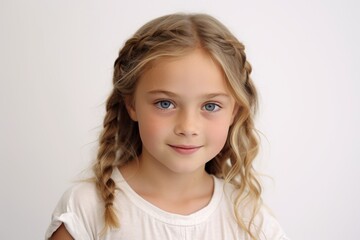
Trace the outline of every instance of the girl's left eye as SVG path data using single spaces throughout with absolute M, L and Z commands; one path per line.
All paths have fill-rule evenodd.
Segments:
M 208 103 L 204 105 L 203 108 L 205 111 L 211 112 L 215 112 L 219 110 L 220 110 L 221 107 L 217 104 L 213 103 Z
M 162 100 L 157 102 L 156 101 L 155 106 L 161 109 L 172 109 L 174 108 L 174 104 L 167 100 Z

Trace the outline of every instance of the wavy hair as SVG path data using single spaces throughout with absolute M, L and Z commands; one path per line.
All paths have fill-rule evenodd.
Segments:
M 137 123 L 131 120 L 126 108 L 125 98 L 133 95 L 139 78 L 155 60 L 164 57 L 179 57 L 199 47 L 209 54 L 223 70 L 230 90 L 235 100 L 239 110 L 229 131 L 228 137 L 221 152 L 206 164 L 205 169 L 208 173 L 224 179 L 234 185 L 237 190 L 234 202 L 234 214 L 238 224 L 251 239 L 257 239 L 254 224 L 254 219 L 261 205 L 261 186 L 256 177 L 256 173 L 253 167 L 253 162 L 258 152 L 258 140 L 254 126 L 254 117 L 257 107 L 257 92 L 250 77 L 251 66 L 247 60 L 243 44 L 237 40 L 229 30 L 215 18 L 205 14 L 171 14 L 152 20 L 139 29 L 125 44 L 121 50 L 114 64 L 113 83 L 113 88 L 106 104 L 106 113 L 103 124 L 103 130 L 99 139 L 99 147 L 96 161 L 93 167 L 97 187 L 104 202 L 105 229 L 119 227 L 120 223 L 113 205 L 116 187 L 115 183 L 111 176 L 114 168 L 125 165 L 129 161 L 135 161 L 141 152 L 142 146 Z M 243 219 L 241 210 L 244 206 L 246 202 L 246 209 L 251 209 L 251 219 Z

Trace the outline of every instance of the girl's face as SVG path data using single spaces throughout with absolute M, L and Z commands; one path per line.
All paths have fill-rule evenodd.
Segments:
M 185 56 L 179 58 L 165 59 L 158 61 L 147 71 L 140 78 L 134 95 L 133 104 L 128 104 L 128 111 L 131 118 L 138 123 L 142 144 L 142 153 L 139 158 L 141 164 L 161 170 L 174 173 L 187 173 L 204 172 L 205 164 L 219 153 L 225 144 L 230 126 L 236 113 L 235 102 L 226 85 L 226 81 L 220 67 L 205 53 L 200 50 L 195 50 Z

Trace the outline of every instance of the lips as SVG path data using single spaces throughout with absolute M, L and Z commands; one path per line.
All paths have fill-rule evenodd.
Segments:
M 184 155 L 188 155 L 194 153 L 199 150 L 202 146 L 186 145 L 169 145 L 173 150 L 180 154 Z

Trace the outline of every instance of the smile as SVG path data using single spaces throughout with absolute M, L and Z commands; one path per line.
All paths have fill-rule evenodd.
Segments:
M 188 155 L 194 153 L 199 149 L 202 147 L 200 146 L 183 145 L 169 145 L 173 150 L 180 154 L 184 155 Z

